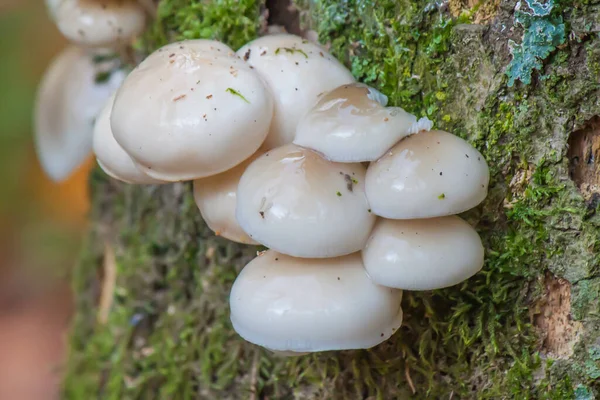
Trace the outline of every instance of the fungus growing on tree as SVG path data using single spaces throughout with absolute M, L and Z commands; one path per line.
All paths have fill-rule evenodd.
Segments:
M 369 210 L 364 191 L 365 169 L 361 164 L 344 164 L 327 161 L 313 151 L 290 144 L 269 151 L 250 164 L 242 176 L 237 190 L 237 219 L 243 229 L 256 241 L 279 252 L 297 257 L 318 258 L 341 256 L 358 251 L 363 248 L 376 218 Z
M 106 103 L 94 130 L 94 148 L 99 164 L 109 175 L 129 183 L 159 183 L 194 180 L 194 198 L 206 223 L 215 233 L 233 241 L 270 247 L 242 269 L 231 290 L 231 319 L 235 330 L 245 339 L 284 356 L 319 351 L 370 348 L 387 339 L 401 326 L 401 290 L 430 290 L 457 284 L 482 269 L 483 247 L 475 229 L 454 215 L 476 206 L 486 197 L 489 178 L 488 166 L 482 155 L 464 140 L 444 131 L 431 131 L 431 120 L 419 119 L 398 107 L 387 107 L 386 95 L 357 82 L 339 62 L 316 46 L 292 35 L 274 35 L 255 40 L 236 53 L 223 44 L 212 40 L 192 40 L 173 43 L 154 52 L 130 73 L 116 94 L 107 101 L 110 91 L 103 92 L 102 103 Z
M 235 330 L 246 340 L 272 350 L 283 352 L 310 352 L 370 348 L 388 339 L 400 326 L 402 321 L 401 290 L 387 288 L 376 284 L 368 277 L 358 253 L 342 257 L 323 259 L 303 259 L 290 257 L 271 250 L 258 256 L 244 268 L 232 287 L 230 298 L 232 322 Z
M 406 219 L 427 218 L 461 213 L 476 206 L 486 198 L 489 179 L 489 169 L 483 156 L 466 141 L 449 133 L 441 131 L 430 131 L 417 134 L 404 139 L 392 148 L 382 157 L 369 166 L 366 177 L 366 193 L 372 211 L 379 216 L 394 219 Z
M 112 62 L 94 62 L 95 54 L 76 47 L 69 47 L 57 56 L 45 73 L 38 90 L 34 113 L 34 132 L 37 154 L 44 171 L 53 181 L 62 181 L 68 178 L 86 159 L 92 151 L 92 140 L 94 123 L 105 103 L 123 81 L 125 74 L 122 70 L 115 70 Z
M 195 201 L 199 209 L 204 220 L 210 229 L 218 235 L 235 242 L 255 245 L 259 243 L 249 237 L 240 226 L 236 218 L 237 190 L 240 179 L 250 163 L 263 154 L 260 149 L 251 157 L 235 167 L 222 173 L 205 178 L 195 180 L 193 184 Z
M 146 13 L 143 6 L 136 0 L 46 0 L 46 5 L 60 32 L 71 42 L 77 45 L 87 47 L 118 47 L 128 44 L 144 30 L 146 19 Z
M 399 220 L 379 219 L 362 253 L 364 265 L 371 278 L 375 283 L 385 286 L 408 290 L 431 290 L 451 286 L 467 279 L 482 268 L 484 259 L 484 250 L 479 236 L 471 226 L 457 216 L 442 217 L 416 220 Z
M 105 173 L 115 179 L 132 184 L 159 184 L 164 182 L 150 177 L 142 172 L 135 164 L 129 156 L 115 140 L 110 125 L 110 117 L 114 101 L 114 94 L 107 102 L 96 121 L 93 136 L 93 151 L 96 157 L 98 164 Z
M 146 174 L 156 179 L 167 181 L 184 181 L 215 175 L 233 167 L 249 157 L 260 147 L 267 135 L 273 112 L 273 102 L 270 93 L 259 76 L 229 48 L 221 43 L 209 40 L 191 40 L 167 45 L 150 55 L 130 73 L 117 93 L 111 117 L 111 125 L 115 139 L 142 170 Z
M 380 92 L 364 84 L 354 83 L 343 85 L 319 97 L 318 101 L 298 123 L 294 144 L 315 150 L 331 161 L 342 162 L 355 162 L 374 161 L 380 157 L 402 138 L 420 131 L 431 129 L 431 121 L 425 118 L 420 119 L 398 107 L 387 107 L 387 97 Z
M 258 72 L 269 87 L 273 95 L 274 101 L 274 115 L 270 131 L 265 143 L 267 150 L 293 142 L 298 120 L 316 103 L 319 94 L 333 89 L 343 84 L 351 83 L 355 81 L 354 77 L 341 63 L 319 46 L 297 36 L 286 34 L 277 34 L 262 37 L 251 42 L 239 49 L 237 54 Z

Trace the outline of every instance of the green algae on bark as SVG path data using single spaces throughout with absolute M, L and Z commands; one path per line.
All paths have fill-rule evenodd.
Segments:
M 236 274 L 258 249 L 233 244 L 212 236 L 201 220 L 187 185 L 179 184 L 162 187 L 127 187 L 108 180 L 98 171 L 93 177 L 95 227 L 74 278 L 79 303 L 71 340 L 72 348 L 65 388 L 67 398 L 227 398 L 485 398 L 551 399 L 592 398 L 599 395 L 598 368 L 600 314 L 600 202 L 583 197 L 569 177 L 568 135 L 600 112 L 598 71 L 600 48 L 600 10 L 590 2 L 557 1 L 553 10 L 564 19 L 567 42 L 542 60 L 530 83 L 516 81 L 512 88 L 505 73 L 511 62 L 509 42 L 523 36 L 523 26 L 513 24 L 516 1 L 503 1 L 486 25 L 472 24 L 478 6 L 453 18 L 443 4 L 411 0 L 358 1 L 297 1 L 305 28 L 314 29 L 333 54 L 346 63 L 356 77 L 389 95 L 391 105 L 399 105 L 472 142 L 486 157 L 492 174 L 489 196 L 482 206 L 463 215 L 479 232 L 486 248 L 486 264 L 480 273 L 457 287 L 430 292 L 406 293 L 403 303 L 406 317 L 403 328 L 387 342 L 371 350 L 328 353 L 288 359 L 279 358 L 245 342 L 234 333 L 228 318 L 227 296 Z M 258 34 L 262 27 L 261 2 L 162 0 L 158 18 L 137 47 L 146 53 L 169 41 L 196 37 L 223 39 L 235 49 Z M 94 303 L 98 290 L 97 266 L 106 237 L 116 244 L 118 267 L 115 297 L 107 325 L 97 324 Z M 570 310 L 565 311 L 573 321 L 560 322 L 546 316 L 560 313 L 545 305 L 547 279 L 559 279 L 570 288 Z M 572 351 L 560 355 L 545 339 L 564 323 L 573 325 Z

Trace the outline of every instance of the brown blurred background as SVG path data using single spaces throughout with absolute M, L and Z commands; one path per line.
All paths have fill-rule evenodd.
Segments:
M 68 276 L 77 259 L 80 242 L 85 233 L 88 205 L 87 178 L 89 170 L 93 164 L 92 159 L 70 179 L 60 185 L 51 183 L 41 171 L 33 149 L 31 115 L 37 85 L 50 60 L 65 46 L 65 42 L 47 16 L 43 0 L 0 0 L 0 98 L 0 400 L 41 400 L 58 398 L 62 363 L 66 354 L 66 340 L 71 304 Z

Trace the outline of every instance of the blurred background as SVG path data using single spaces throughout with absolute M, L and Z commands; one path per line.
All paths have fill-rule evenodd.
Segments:
M 0 400 L 41 400 L 58 398 L 62 363 L 66 356 L 67 333 L 71 308 L 71 296 L 68 277 L 77 260 L 80 242 L 85 235 L 89 200 L 87 177 L 93 161 L 89 161 L 64 183 L 54 184 L 45 177 L 37 161 L 32 140 L 32 111 L 38 82 L 53 57 L 67 44 L 48 18 L 43 0 L 0 0 Z

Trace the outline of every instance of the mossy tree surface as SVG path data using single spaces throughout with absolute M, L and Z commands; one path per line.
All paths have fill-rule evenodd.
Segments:
M 160 187 L 130 187 L 113 182 L 97 170 L 92 178 L 95 224 L 73 279 L 79 303 L 71 338 L 72 348 L 64 388 L 66 398 L 148 399 L 237 398 L 303 399 L 430 398 L 590 399 L 600 395 L 600 179 L 588 181 L 600 173 L 598 153 L 568 154 L 569 137 L 586 136 L 597 146 L 580 146 L 598 152 L 598 125 L 587 123 L 600 113 L 600 2 L 591 0 L 521 1 L 483 1 L 451 0 L 446 3 L 416 0 L 297 1 L 303 26 L 315 30 L 334 55 L 346 63 L 358 79 L 382 90 L 393 104 L 434 120 L 436 126 L 466 138 L 486 156 L 493 177 L 486 202 L 463 216 L 479 230 L 487 250 L 484 270 L 460 286 L 432 292 L 404 294 L 405 325 L 391 340 L 371 350 L 328 353 L 289 359 L 278 358 L 244 341 L 233 332 L 228 317 L 227 294 L 236 275 L 257 250 L 216 238 L 207 230 L 192 199 L 189 183 Z M 144 52 L 179 38 L 214 37 L 238 47 L 264 30 L 263 3 L 246 0 L 162 0 L 157 20 L 137 48 Z M 117 275 L 112 305 L 106 324 L 97 323 L 97 296 L 104 281 L 97 275 L 106 239 L 114 245 L 117 255 Z M 568 172 L 578 168 L 590 168 L 598 174 L 574 174 L 585 178 L 573 183 Z

